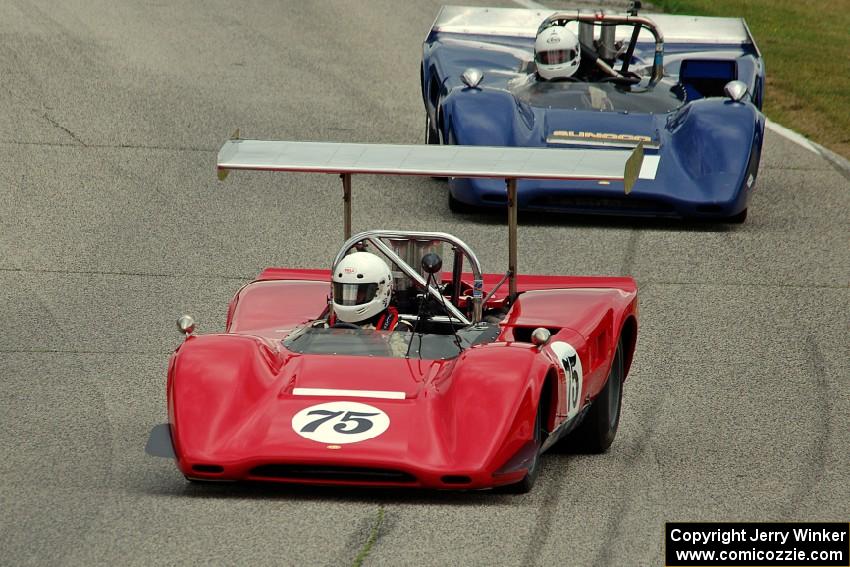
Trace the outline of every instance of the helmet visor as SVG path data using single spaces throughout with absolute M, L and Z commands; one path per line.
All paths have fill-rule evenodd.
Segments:
M 370 302 L 375 298 L 378 287 L 378 283 L 368 283 L 358 284 L 333 282 L 333 300 L 335 304 L 346 306 L 361 305 Z
M 578 54 L 576 49 L 566 49 L 564 50 L 558 50 L 542 51 L 537 53 L 537 62 L 546 65 L 554 65 L 561 64 L 576 58 Z

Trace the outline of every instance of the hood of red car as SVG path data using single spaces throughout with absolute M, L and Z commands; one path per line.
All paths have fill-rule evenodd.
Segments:
M 299 355 L 291 358 L 284 368 L 281 394 L 302 395 L 312 392 L 316 395 L 334 396 L 335 391 L 347 392 L 350 397 L 370 397 L 369 392 L 377 392 L 377 398 L 408 399 L 417 397 L 426 382 L 435 375 L 446 362 L 414 359 L 359 356 L 317 355 Z

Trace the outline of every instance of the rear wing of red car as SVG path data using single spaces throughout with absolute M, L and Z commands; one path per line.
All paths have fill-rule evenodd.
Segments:
M 654 171 L 643 171 L 643 144 L 631 150 L 568 148 L 533 148 L 465 146 L 369 144 L 252 140 L 238 139 L 226 140 L 218 154 L 217 167 L 220 179 L 225 179 L 230 170 L 245 170 L 332 173 L 341 175 L 343 185 L 344 223 L 344 239 L 351 238 L 351 175 L 358 174 L 408 175 L 436 177 L 505 178 L 507 192 L 509 256 L 508 276 L 510 293 L 516 293 L 517 255 L 517 219 L 516 188 L 518 179 L 586 180 L 622 182 L 627 195 L 639 177 L 653 177 Z

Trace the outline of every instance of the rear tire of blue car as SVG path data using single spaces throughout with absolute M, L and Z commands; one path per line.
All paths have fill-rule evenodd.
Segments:
M 596 454 L 604 453 L 613 442 L 617 432 L 622 404 L 622 393 L 624 373 L 624 358 L 622 340 L 617 347 L 605 387 L 596 398 L 583 421 L 567 439 L 571 446 L 578 452 Z

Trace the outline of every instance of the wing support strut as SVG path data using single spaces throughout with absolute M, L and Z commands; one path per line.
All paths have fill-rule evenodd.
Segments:
M 509 295 L 511 302 L 515 298 L 517 291 L 517 283 L 516 278 L 517 274 L 518 250 L 518 214 L 517 191 L 517 178 L 506 178 L 508 210 L 508 262 L 509 284 Z
M 343 173 L 339 175 L 343 184 L 344 222 L 344 239 L 346 240 L 351 237 L 352 226 L 351 181 L 351 173 Z

